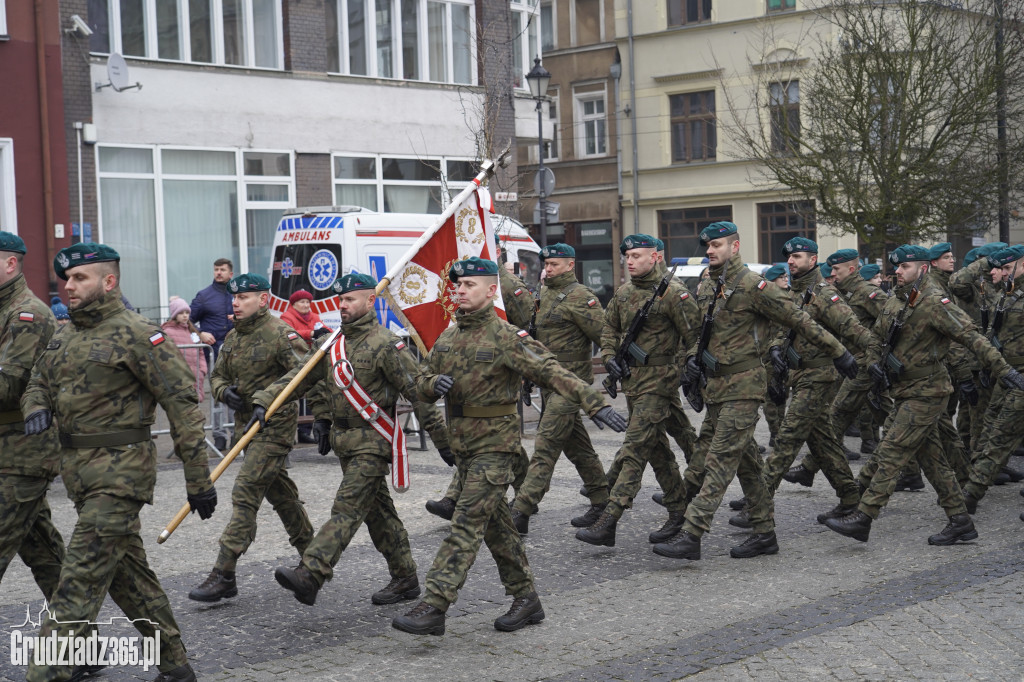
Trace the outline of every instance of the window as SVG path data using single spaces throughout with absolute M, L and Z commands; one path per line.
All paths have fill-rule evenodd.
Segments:
M 607 140 L 605 102 L 604 93 L 596 95 L 577 95 L 576 102 L 578 124 L 576 128 L 576 135 L 578 142 L 577 154 L 581 157 L 592 156 L 601 156 L 607 154 Z
M 798 203 L 774 203 L 758 204 L 758 214 L 760 238 L 760 246 L 759 261 L 769 263 L 783 260 L 782 249 L 785 242 L 794 237 L 803 237 L 816 241 L 816 222 L 813 202 L 800 202 Z
M 784 82 L 774 83 L 769 84 L 769 100 L 771 135 L 771 147 L 773 151 L 788 154 L 797 154 L 800 134 L 799 81 Z
M 0 0 L 0 36 L 7 36 L 6 6 L 6 0 Z
M 717 139 L 715 113 L 715 91 L 702 92 L 673 95 L 669 96 L 670 104 L 671 149 L 673 162 L 685 162 L 711 160 L 716 158 Z
M 696 208 L 658 211 L 659 236 L 666 244 L 666 261 L 679 256 L 685 258 L 701 255 L 704 250 L 700 243 L 699 234 L 706 227 L 716 221 L 732 221 L 732 206 L 727 206 Z
M 791 10 L 795 8 L 795 0 L 767 0 L 767 10 L 770 12 L 776 12 L 780 11 Z
M 712 0 L 667 0 L 668 26 L 677 26 L 711 21 Z
M 542 54 L 556 49 L 557 35 L 557 28 L 555 22 L 556 13 L 554 4 L 555 0 L 550 0 L 541 3 L 540 15 L 541 21 L 541 46 Z
M 90 38 L 90 51 L 105 53 L 121 52 L 124 56 L 163 60 L 208 63 L 280 69 L 283 63 L 281 0 L 88 0 L 88 12 L 94 33 Z
M 557 160 L 559 156 L 559 131 L 558 108 L 558 90 L 549 90 L 548 117 L 552 125 L 552 136 L 549 142 L 543 146 L 543 156 L 544 160 Z
M 525 74 L 532 70 L 534 58 L 541 56 L 540 20 L 541 12 L 537 0 L 510 0 L 511 14 L 511 29 L 513 53 L 512 71 L 514 88 L 528 89 L 528 85 L 525 80 Z
M 574 20 L 571 25 L 572 31 L 572 43 L 575 47 L 595 44 L 601 42 L 603 37 L 603 0 L 570 0 L 573 2 Z
M 0 138 L 0 230 L 14 233 L 18 233 L 13 150 L 13 140 L 9 138 Z M 3 8 L 3 4 L 0 0 L 0 12 Z
M 366 155 L 334 155 L 333 160 L 333 178 L 336 205 L 360 206 L 374 211 L 416 213 L 440 213 L 444 206 L 476 176 L 475 163 L 467 160 L 447 159 L 423 159 Z M 447 195 L 442 193 L 441 186 L 448 187 Z
M 325 24 L 329 71 L 343 74 L 469 84 L 475 83 L 475 32 L 474 5 L 467 0 L 330 0 L 326 3 L 327 19 Z

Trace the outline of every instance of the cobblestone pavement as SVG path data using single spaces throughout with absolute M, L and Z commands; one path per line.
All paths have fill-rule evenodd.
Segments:
M 207 523 L 191 516 L 163 546 L 155 538 L 185 499 L 181 465 L 162 458 L 155 504 L 142 511 L 143 534 L 151 563 L 169 595 L 193 665 L 201 678 L 214 680 L 369 679 L 522 680 L 694 679 L 699 680 L 851 680 L 1024 679 L 1024 524 L 1017 518 L 1024 505 L 1016 484 L 991 489 L 975 518 L 979 540 L 954 547 L 930 547 L 926 538 L 946 523 L 932 490 L 895 494 L 864 545 L 818 526 L 814 517 L 837 502 L 821 476 L 811 489 L 783 483 L 775 502 L 780 554 L 748 560 L 730 559 L 728 549 L 746 537 L 728 524 L 729 509 L 720 509 L 698 562 L 675 561 L 652 554 L 646 535 L 663 523 L 666 513 L 649 498 L 658 488 L 650 471 L 633 508 L 620 521 L 615 548 L 596 548 L 575 540 L 569 519 L 586 509 L 577 473 L 563 458 L 559 463 L 552 489 L 531 521 L 527 550 L 547 616 L 543 623 L 514 633 L 498 633 L 491 624 L 509 605 L 489 554 L 483 550 L 448 618 L 445 637 L 417 637 L 392 630 L 390 620 L 416 602 L 377 607 L 370 603 L 369 594 L 389 582 L 386 567 L 364 530 L 356 536 L 312 608 L 300 604 L 273 580 L 273 568 L 297 563 L 280 522 L 266 504 L 260 512 L 258 539 L 237 566 L 239 596 L 210 606 L 187 600 L 187 592 L 207 576 L 217 553 L 217 539 L 226 522 L 235 466 L 217 483 L 222 505 Z M 426 500 L 439 498 L 451 474 L 432 450 L 411 453 L 412 490 L 394 498 L 407 527 L 422 581 L 448 526 L 422 509 Z M 291 471 L 316 527 L 326 520 L 341 473 L 336 460 L 304 447 L 293 450 Z M 27 604 L 37 611 L 42 599 L 26 567 L 16 558 L 0 587 L 0 679 L 23 679 L 23 670 L 10 666 L 8 630 L 23 621 Z M 75 513 L 59 480 L 49 494 L 56 525 L 68 538 Z M 621 436 L 591 427 L 591 436 L 607 466 L 621 441 Z M 130 667 L 105 670 L 96 680 L 151 679 L 155 674 Z M 121 614 L 108 599 L 100 619 Z M 761 422 L 757 437 L 767 443 L 767 427 Z M 168 437 L 160 438 L 161 453 L 171 450 Z M 734 481 L 726 500 L 741 495 Z M 1014 457 L 1010 464 L 1024 469 L 1024 460 Z

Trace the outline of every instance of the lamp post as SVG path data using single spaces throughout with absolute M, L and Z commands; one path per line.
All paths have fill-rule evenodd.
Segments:
M 528 83 L 532 96 L 537 102 L 536 108 L 538 116 L 538 139 L 539 163 L 538 176 L 539 198 L 539 225 L 540 245 L 543 249 L 547 245 L 547 194 L 545 184 L 543 124 L 542 119 L 542 106 L 552 76 L 541 64 L 541 60 L 539 56 L 534 59 L 534 66 L 525 77 Z

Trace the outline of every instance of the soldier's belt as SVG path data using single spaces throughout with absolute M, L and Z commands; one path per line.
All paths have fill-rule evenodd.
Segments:
M 449 417 L 488 418 L 515 415 L 518 413 L 517 404 L 513 403 L 511 404 L 506 404 L 486 406 L 472 406 L 457 404 L 451 404 L 447 405 L 447 412 Z
M 803 361 L 801 365 L 800 369 L 811 369 L 820 368 L 833 365 L 832 359 L 826 357 L 824 358 L 819 358 Z
M 69 434 L 61 431 L 59 436 L 62 447 L 79 449 L 111 447 L 125 445 L 147 441 L 151 439 L 151 432 L 149 426 L 98 434 Z
M 0 412 L 0 425 L 16 424 L 25 421 L 21 410 L 9 410 L 11 411 Z
M 664 355 L 660 356 L 650 356 L 645 366 L 649 367 L 654 366 L 662 366 L 672 364 L 676 361 L 676 356 L 672 355 Z M 634 362 L 632 356 L 627 356 L 627 361 L 630 366 L 637 366 Z
M 583 350 L 572 351 L 554 352 L 553 355 L 559 362 L 572 362 L 591 361 L 592 355 L 589 349 L 581 349 Z
M 900 375 L 896 381 L 898 383 L 926 378 L 935 374 L 942 373 L 946 373 L 944 365 L 940 363 L 936 363 L 922 367 L 906 370 Z
M 731 364 L 719 364 L 717 370 L 711 376 L 718 378 L 735 374 L 762 366 L 762 361 L 758 358 L 750 358 L 750 359 Z

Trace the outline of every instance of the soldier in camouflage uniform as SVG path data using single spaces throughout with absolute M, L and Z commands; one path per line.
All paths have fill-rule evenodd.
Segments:
M 556 392 L 548 390 L 542 393 L 543 410 L 537 429 L 534 454 L 530 461 L 525 480 L 517 490 L 512 512 L 513 522 L 522 535 L 528 533 L 529 517 L 537 512 L 539 503 L 549 489 L 555 465 L 562 451 L 576 468 L 583 480 L 591 505 L 587 513 L 570 521 L 574 527 L 590 526 L 608 502 L 608 482 L 603 467 L 579 415 L 579 404 L 568 401 Z M 564 367 L 587 384 L 593 383 L 592 343 L 598 343 L 605 313 L 595 294 L 577 281 L 575 273 L 575 252 L 571 246 L 559 243 L 545 247 L 541 252 L 546 274 L 537 317 L 537 338 Z
M 0 231 L 0 581 L 14 555 L 19 555 L 30 570 L 44 596 L 49 599 L 57 585 L 64 553 L 64 541 L 52 522 L 45 492 L 58 472 L 60 452 L 55 434 L 51 431 L 32 437 L 24 435 L 24 420 L 19 403 L 29 379 L 33 365 L 42 354 L 56 328 L 54 317 L 49 308 L 28 289 L 22 270 L 23 258 L 27 251 L 23 239 L 11 233 Z
M 307 547 L 297 568 L 278 567 L 274 577 L 303 604 L 312 605 L 325 581 L 333 577 L 333 568 L 361 525 L 365 523 L 374 545 L 385 557 L 391 577 L 389 585 L 372 595 L 373 604 L 387 604 L 418 597 L 420 589 L 407 533 L 395 509 L 386 480 L 392 457 L 392 446 L 349 401 L 334 370 L 331 352 L 327 352 L 293 391 L 295 399 L 310 392 L 309 401 L 315 419 L 312 432 L 317 439 L 321 456 L 332 450 L 340 457 L 343 475 L 330 516 Z M 420 371 L 415 359 L 398 336 L 379 324 L 374 308 L 376 280 L 365 274 L 348 274 L 334 282 L 344 331 L 345 355 L 359 385 L 384 414 L 395 417 L 395 406 L 400 394 L 412 399 L 414 412 L 447 462 L 454 464 L 440 411 L 432 404 L 415 399 L 415 381 Z M 256 419 L 264 422 L 267 408 L 300 371 L 297 367 L 252 397 Z M 306 365 L 313 352 L 301 364 Z
M 161 649 L 158 681 L 195 680 L 168 599 L 148 563 L 140 531 L 139 510 L 152 501 L 156 477 L 156 447 L 149 434 L 158 403 L 168 415 L 176 454 L 183 460 L 188 503 L 205 520 L 214 512 L 217 496 L 209 476 L 203 426 L 193 375 L 180 352 L 158 327 L 125 308 L 119 287 L 119 256 L 113 249 L 101 244 L 81 243 L 60 251 L 54 261 L 55 274 L 67 281 L 71 324 L 56 331 L 37 362 L 21 404 L 27 435 L 39 434 L 56 423 L 62 448 L 60 474 L 79 517 L 67 550 L 58 585 L 49 604 L 53 619 L 44 622 L 40 635 L 68 636 L 74 621 L 95 621 L 107 592 L 144 637 L 153 637 L 158 628 Z M 27 680 L 67 680 L 72 673 L 69 667 L 46 668 L 33 665 L 28 670 Z
M 187 595 L 192 600 L 210 602 L 237 595 L 235 572 L 237 561 L 255 539 L 257 512 L 265 499 L 270 502 L 288 533 L 290 543 L 302 556 L 313 537 L 313 529 L 295 484 L 286 471 L 285 460 L 292 446 L 297 423 L 297 404 L 293 401 L 281 406 L 267 428 L 259 431 L 248 446 L 232 491 L 232 516 L 221 536 L 219 553 L 210 575 Z M 233 295 L 234 327 L 225 338 L 210 378 L 212 395 L 234 411 L 235 442 L 255 423 L 253 396 L 281 376 L 301 366 L 307 347 L 305 341 L 288 325 L 269 313 L 268 304 L 269 280 L 259 275 L 248 273 L 232 278 L 227 287 Z
M 701 536 L 710 530 L 710 524 L 728 485 L 738 474 L 747 502 L 753 534 L 729 553 L 735 558 L 747 558 L 779 551 L 774 530 L 772 501 L 762 476 L 762 465 L 753 436 L 759 408 L 765 397 L 766 375 L 761 359 L 766 351 L 770 321 L 796 328 L 801 335 L 827 350 L 839 370 L 848 376 L 856 373 L 856 362 L 840 342 L 814 322 L 807 313 L 798 309 L 787 293 L 750 271 L 742 261 L 736 224 L 723 221 L 708 225 L 701 233 L 701 242 L 706 245 L 711 276 L 698 287 L 698 304 L 703 312 L 709 310 L 720 278 L 725 282 L 715 310 L 709 345 L 699 360 L 696 345 L 688 349 L 684 381 L 691 386 L 699 382 L 702 374 L 698 361 L 706 367 L 707 384 L 702 390 L 707 410 L 700 436 L 701 444 L 686 470 L 687 488 L 698 491 L 686 510 L 683 528 L 669 540 L 655 545 L 655 553 L 673 558 L 700 559 Z
M 786 404 L 779 405 L 767 398 L 762 405 L 762 411 L 766 422 L 769 428 L 769 447 L 774 449 L 776 441 L 786 410 Z M 764 278 L 769 282 L 787 291 L 791 289 L 789 285 L 789 279 L 786 269 L 780 265 L 775 265 L 764 272 Z M 772 338 L 782 333 L 784 328 L 773 323 L 769 332 Z M 765 362 L 770 361 L 770 357 L 764 357 Z
M 391 622 L 394 628 L 415 634 L 444 634 L 446 609 L 455 601 L 483 541 L 487 543 L 507 592 L 515 598 L 510 610 L 494 622 L 495 629 L 509 632 L 543 620 L 544 614 L 526 557 L 524 543 L 514 526 L 504 496 L 508 486 L 526 466 L 520 439 L 516 405 L 523 376 L 579 405 L 594 419 L 619 431 L 625 428 L 625 420 L 605 404 L 600 392 L 579 380 L 524 331 L 507 324 L 496 315 L 493 303 L 498 287 L 496 263 L 474 257 L 454 263 L 448 275 L 456 285 L 459 306 L 455 325 L 441 333 L 427 359 L 428 369 L 417 384 L 421 400 L 432 400 L 445 396 L 449 437 L 462 483 L 449 535 L 443 542 L 426 578 L 426 595 L 419 605 Z
M 863 542 L 867 541 L 872 523 L 893 493 L 899 471 L 915 456 L 938 495 L 939 503 L 949 518 L 948 526 L 927 540 L 931 545 L 948 545 L 976 538 L 977 533 L 966 509 L 962 492 L 946 460 L 936 424 L 945 410 L 952 387 L 943 363 L 951 341 L 959 342 L 974 354 L 1008 386 L 1024 390 L 1024 378 L 1007 364 L 997 350 L 979 333 L 967 315 L 936 287 L 925 281 L 912 305 L 907 307 L 902 332 L 886 358 L 869 350 L 871 376 L 879 381 L 891 381 L 890 393 L 895 401 L 894 412 L 887 421 L 884 437 L 871 460 L 862 469 L 859 478 L 864 491 L 857 509 L 844 517 L 827 519 L 825 524 L 834 531 Z M 897 272 L 897 286 L 876 323 L 875 332 L 880 336 L 888 333 L 892 322 L 902 311 L 922 271 L 928 269 L 929 253 L 924 247 L 904 245 L 891 252 L 889 257 Z M 901 363 L 902 370 L 892 371 L 896 363 Z

